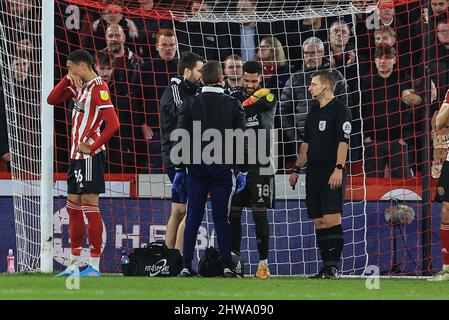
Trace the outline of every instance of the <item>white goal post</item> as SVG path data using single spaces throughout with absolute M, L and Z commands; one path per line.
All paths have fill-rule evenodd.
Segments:
M 54 136 L 53 107 L 46 104 L 46 98 L 53 87 L 54 58 L 54 1 L 40 0 L 31 1 L 9 0 L 0 2 L 0 63 L 3 83 L 11 168 L 16 242 L 17 268 L 19 272 L 41 272 L 48 273 L 53 272 L 53 165 Z

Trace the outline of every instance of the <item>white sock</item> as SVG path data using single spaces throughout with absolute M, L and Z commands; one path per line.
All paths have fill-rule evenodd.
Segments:
M 67 268 L 70 270 L 74 270 L 78 268 L 79 266 L 80 256 L 75 256 L 71 254 L 70 256 L 69 265 Z
M 90 264 L 95 270 L 100 271 L 99 265 L 100 263 L 100 257 L 91 257 L 90 260 Z
M 267 266 L 268 264 L 268 259 L 263 259 L 265 260 L 260 260 L 259 265 L 259 266 L 263 265 Z

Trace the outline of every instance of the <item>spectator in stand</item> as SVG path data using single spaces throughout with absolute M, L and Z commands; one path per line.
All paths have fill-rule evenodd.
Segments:
M 107 47 L 100 51 L 109 54 L 113 57 L 114 72 L 113 75 L 114 84 L 122 87 L 128 87 L 124 91 L 128 93 L 127 97 L 129 98 L 132 109 L 135 114 L 134 130 L 135 140 L 134 150 L 136 154 L 135 162 L 139 171 L 145 170 L 148 166 L 147 143 L 152 137 L 150 128 L 145 120 L 145 116 L 142 112 L 143 108 L 143 98 L 141 75 L 143 60 L 125 45 L 125 34 L 123 28 L 118 24 L 110 24 L 106 30 L 106 41 Z
M 114 59 L 109 53 L 99 52 L 96 57 L 95 68 L 99 76 L 107 83 L 110 93 L 112 102 L 116 109 L 116 112 L 120 122 L 120 128 L 108 142 L 106 162 L 106 172 L 116 173 L 135 172 L 134 135 L 134 128 L 133 123 L 142 122 L 141 118 L 143 117 L 142 103 L 139 101 L 134 101 L 131 97 L 133 84 L 121 83 L 114 81 Z
M 139 6 L 139 8 L 142 12 L 147 13 L 152 10 L 154 9 L 154 1 L 152 0 L 138 0 Z
M 175 28 L 180 50 L 181 52 L 190 51 L 202 56 L 207 60 L 223 61 L 225 57 L 231 53 L 228 34 L 227 36 L 227 23 L 195 22 L 191 21 L 187 22 L 179 21 L 175 21 Z M 211 0 L 201 1 L 203 0 L 194 0 L 190 2 L 191 13 L 190 11 L 191 16 L 195 16 L 199 14 L 206 16 L 211 13 L 215 2 Z
M 100 48 L 104 47 L 104 41 L 107 28 L 111 25 L 116 24 L 120 25 L 123 28 L 127 45 L 131 47 L 134 52 L 136 52 L 135 43 L 139 37 L 139 31 L 134 21 L 128 18 L 123 15 L 121 5 L 114 3 L 107 6 L 102 10 L 100 18 L 94 21 L 93 22 L 89 31 L 90 36 L 87 36 L 84 40 L 84 46 L 89 49 L 97 50 Z
M 14 25 L 14 28 L 3 28 L 4 37 L 15 47 L 14 53 L 18 56 L 28 59 L 32 63 L 32 67 L 36 69 L 38 64 L 37 57 L 39 53 L 38 49 L 33 48 L 33 46 L 30 40 L 30 34 L 40 34 L 39 28 L 32 22 L 40 19 L 37 16 L 37 10 L 32 10 L 34 1 L 26 0 L 9 0 L 4 2 L 5 6 L 0 20 L 8 20 L 10 25 Z M 26 51 L 30 54 L 25 54 Z
M 11 159 L 11 154 L 10 156 L 9 148 L 7 128 L 6 113 L 4 97 L 3 92 L 3 88 L 0 81 L 0 171 L 5 170 Z
M 357 49 L 359 60 L 360 61 L 362 57 L 369 57 L 370 53 L 370 33 L 367 27 L 367 17 L 372 15 L 372 13 L 367 14 L 363 12 L 370 6 L 375 7 L 377 2 L 376 0 L 367 1 L 363 0 L 354 0 L 352 3 L 356 8 L 360 10 L 360 12 L 355 14 L 355 33 L 357 36 Z
M 394 47 L 398 53 L 397 62 L 398 60 L 397 67 L 404 76 L 410 77 L 411 73 L 410 62 L 410 54 L 409 52 L 401 54 L 401 52 L 397 44 L 397 38 L 396 33 L 394 29 L 390 27 L 381 26 L 380 28 L 375 31 L 374 35 L 375 47 L 380 47 L 387 45 Z M 371 61 L 375 60 L 374 59 L 374 52 L 375 48 L 372 50 Z
M 153 173 L 162 172 L 162 164 L 160 138 L 160 131 L 159 106 L 159 102 L 166 88 L 170 85 L 171 79 L 177 75 L 177 39 L 172 29 L 160 29 L 157 35 L 156 49 L 157 55 L 152 59 L 148 61 L 144 64 L 142 73 L 144 88 L 146 124 L 148 122 L 153 142 L 150 143 L 150 166 Z
M 156 48 L 159 55 L 158 60 L 173 63 L 176 56 L 177 50 L 177 39 L 172 29 L 160 29 L 157 35 Z
M 204 14 L 206 15 L 212 12 L 213 4 L 213 2 L 210 2 L 202 0 L 192 0 L 190 6 L 190 12 L 193 17 L 200 13 L 200 14 Z
M 326 20 L 321 17 L 315 17 L 313 18 L 309 18 L 297 20 L 289 20 L 285 21 L 285 29 L 287 30 L 286 39 L 288 52 L 287 52 L 290 65 L 292 69 L 290 72 L 294 72 L 302 67 L 302 44 L 306 38 L 316 37 L 325 42 L 327 41 L 327 35 Z M 302 7 L 302 10 L 306 12 L 312 8 L 311 4 L 307 4 Z M 314 1 L 314 7 L 316 8 L 323 4 L 322 1 Z
M 291 76 L 287 82 L 281 94 L 281 99 L 280 106 L 282 126 L 284 130 L 284 141 L 294 144 L 285 146 L 287 153 L 295 157 L 297 153 L 296 147 L 296 143 L 301 141 L 304 134 L 304 126 L 305 120 L 312 107 L 317 105 L 317 101 L 313 100 L 308 89 L 310 85 L 313 73 L 318 70 L 329 69 L 330 67 L 329 61 L 325 60 L 325 50 L 323 42 L 315 36 L 304 41 L 303 46 L 303 51 L 304 61 L 303 68 Z M 342 101 L 347 105 L 347 86 L 346 81 L 341 73 L 336 70 L 332 70 L 337 82 L 334 93 L 338 99 L 344 97 Z
M 36 75 L 32 73 L 31 64 L 28 59 L 20 57 L 12 58 L 12 82 L 10 85 L 14 86 L 14 92 L 15 98 L 12 106 L 16 112 L 14 121 L 15 123 L 14 138 L 24 141 L 34 141 L 38 137 L 33 129 L 32 121 L 40 118 L 40 97 L 37 93 L 40 88 L 39 79 Z M 28 159 L 35 157 L 35 151 L 31 146 L 26 151 L 30 152 L 29 158 L 27 154 L 22 154 L 18 160 L 22 163 L 22 169 L 27 170 L 31 170 L 32 162 Z
M 16 47 L 16 52 L 18 56 L 23 57 L 31 57 L 33 52 L 34 47 L 31 39 L 27 36 L 23 37 L 25 38 L 20 39 L 15 43 Z
M 32 3 L 28 0 L 10 0 L 5 2 L 7 6 L 8 6 L 4 12 L 11 15 L 10 19 L 14 19 L 14 30 L 18 35 L 22 32 L 26 33 L 31 32 L 30 28 L 31 24 L 30 22 L 38 18 L 34 16 L 36 10 L 30 10 L 32 7 Z M 33 30 L 36 34 L 40 33 L 36 30 Z M 7 33 L 11 30 L 6 30 Z
M 347 81 L 348 88 L 347 105 L 351 112 L 352 118 L 352 129 L 350 141 L 350 155 L 349 159 L 352 161 L 361 159 L 362 153 L 361 120 L 359 103 L 359 73 L 364 74 L 364 69 L 361 64 L 359 72 L 357 64 L 358 58 L 355 49 L 349 26 L 344 20 L 336 20 L 330 24 L 328 39 L 329 39 L 329 54 L 331 67 L 339 71 Z
M 356 63 L 357 59 L 353 43 L 349 41 L 351 35 L 350 30 L 346 22 L 341 20 L 337 20 L 332 23 L 329 30 L 329 54 L 331 62 L 331 67 L 335 68 L 343 74 L 347 80 L 352 79 L 357 76 Z
M 386 46 L 386 45 L 395 47 L 396 41 L 396 35 L 395 30 L 390 27 L 386 26 L 382 26 L 374 32 L 374 39 L 375 47 L 379 47 Z
M 327 41 L 327 31 L 326 20 L 321 17 L 315 17 L 313 18 L 308 18 L 301 20 L 300 29 L 302 39 L 306 39 L 312 37 L 316 37 L 323 41 Z M 312 9 L 312 5 L 308 4 L 303 7 L 304 12 Z M 319 7 L 320 3 L 322 5 L 322 1 L 316 1 L 313 7 Z
M 446 21 L 439 21 L 437 24 L 437 45 L 435 55 L 435 59 L 432 59 L 429 64 L 430 68 L 430 74 L 436 85 L 439 91 L 438 98 L 438 105 L 441 105 L 445 100 L 445 96 L 449 89 L 449 22 L 445 20 Z
M 437 24 L 442 21 L 448 22 L 449 0 L 430 0 L 431 9 L 428 15 L 423 17 L 410 26 L 413 30 L 413 36 L 411 39 L 412 45 L 412 49 L 414 73 L 414 78 L 422 77 L 424 74 L 424 67 L 425 63 L 423 60 L 424 56 L 423 41 L 423 37 L 428 45 L 426 51 L 426 61 L 432 61 L 436 57 L 438 42 Z M 427 29 L 427 34 L 424 33 L 422 20 L 428 20 Z
M 230 41 L 233 54 L 237 54 L 241 57 L 243 62 L 252 61 L 255 59 L 261 38 L 271 36 L 277 37 L 282 41 L 284 41 L 285 35 L 284 21 L 268 22 L 256 22 L 254 18 L 257 12 L 255 0 L 238 0 L 236 6 L 238 15 L 240 15 L 244 18 L 248 18 L 250 22 L 239 24 L 241 23 L 230 23 L 226 26 L 230 29 L 226 32 L 230 37 Z
M 289 67 L 283 47 L 280 41 L 275 37 L 266 37 L 261 40 L 259 49 L 256 55 L 256 60 L 261 63 L 263 70 L 263 87 L 271 89 L 276 96 L 277 102 L 280 97 L 280 93 L 284 87 L 290 76 Z
M 156 18 L 150 18 L 152 13 L 151 11 L 154 9 L 154 0 L 138 0 L 139 4 L 140 16 L 133 17 L 133 20 L 137 28 L 138 32 L 138 37 L 139 38 L 135 39 L 136 51 L 142 58 L 147 59 L 155 56 L 156 52 L 155 48 L 156 44 L 157 36 L 159 29 L 170 28 L 172 27 L 172 21 Z
M 281 120 L 279 106 L 279 102 L 282 90 L 284 89 L 286 83 L 291 76 L 288 62 L 281 42 L 275 37 L 265 37 L 261 39 L 259 50 L 256 56 L 256 60 L 260 62 L 262 66 L 262 77 L 263 87 L 271 89 L 271 92 L 275 95 L 277 103 L 274 118 L 274 128 L 281 128 Z M 279 141 L 282 141 L 282 133 L 280 130 L 277 132 Z M 284 165 L 284 161 L 278 161 L 278 166 L 280 169 Z M 284 144 L 280 144 L 280 148 L 284 148 Z
M 396 12 L 395 4 L 393 0 L 380 0 L 378 3 L 378 12 L 379 16 L 378 21 L 374 21 L 374 29 L 372 28 L 370 29 L 376 30 L 383 26 L 386 27 L 391 27 L 395 32 L 397 36 L 397 51 L 399 55 L 409 53 L 410 51 L 410 34 L 408 30 L 409 26 L 406 22 L 402 21 L 402 17 L 398 14 Z M 373 22 L 367 22 L 368 25 L 372 24 Z
M 225 77 L 225 83 L 224 87 L 226 88 L 241 87 L 242 85 L 243 66 L 243 62 L 240 56 L 236 55 L 230 55 L 226 57 L 223 63 L 224 65 L 223 69 Z
M 371 75 L 362 77 L 361 81 L 362 95 L 362 106 L 365 152 L 365 170 L 368 177 L 384 177 L 386 172 L 388 177 L 399 178 L 410 178 L 412 174 L 409 165 L 409 147 L 404 139 L 411 136 L 413 132 L 410 107 L 405 104 L 402 100 L 409 100 L 413 98 L 406 95 L 414 94 L 405 90 L 412 88 L 411 83 L 408 79 L 402 77 L 396 66 L 396 51 L 392 46 L 376 47 L 375 56 L 376 73 Z

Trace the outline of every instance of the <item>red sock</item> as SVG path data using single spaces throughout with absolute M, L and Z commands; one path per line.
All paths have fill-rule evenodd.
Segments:
M 440 235 L 442 252 L 442 256 L 443 264 L 448 265 L 449 265 L 449 224 L 445 224 L 443 222 L 441 225 L 440 231 Z
M 101 253 L 103 226 L 101 215 L 98 206 L 94 205 L 89 205 L 83 204 L 83 212 L 86 216 L 88 221 L 88 239 L 90 250 L 90 255 L 95 258 L 100 257 Z
M 69 235 L 71 243 L 71 254 L 75 256 L 80 256 L 84 240 L 85 232 L 85 226 L 82 208 L 82 206 L 71 201 L 67 199 L 67 210 L 69 217 L 69 231 L 70 235 Z

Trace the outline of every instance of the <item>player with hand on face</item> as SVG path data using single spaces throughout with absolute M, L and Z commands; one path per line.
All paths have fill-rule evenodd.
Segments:
M 67 180 L 68 189 L 67 202 L 67 210 L 69 217 L 69 232 L 71 247 L 71 254 L 69 265 L 65 271 L 61 272 L 58 276 L 70 276 L 78 273 L 80 257 L 85 235 L 84 214 L 88 219 L 88 240 L 91 256 L 89 266 L 78 275 L 82 277 L 97 277 L 101 275 L 99 266 L 102 247 L 103 224 L 99 208 L 99 194 L 105 192 L 104 170 L 105 164 L 105 145 L 108 141 L 119 128 L 119 121 L 111 101 L 108 86 L 94 71 L 92 67 L 94 62 L 93 57 L 85 50 L 74 50 L 67 58 L 68 74 L 60 81 L 47 98 L 47 102 L 52 105 L 60 104 L 70 99 L 74 99 L 74 106 L 72 112 L 72 129 L 71 136 L 70 165 Z M 103 122 L 106 122 L 104 130 L 100 131 Z

